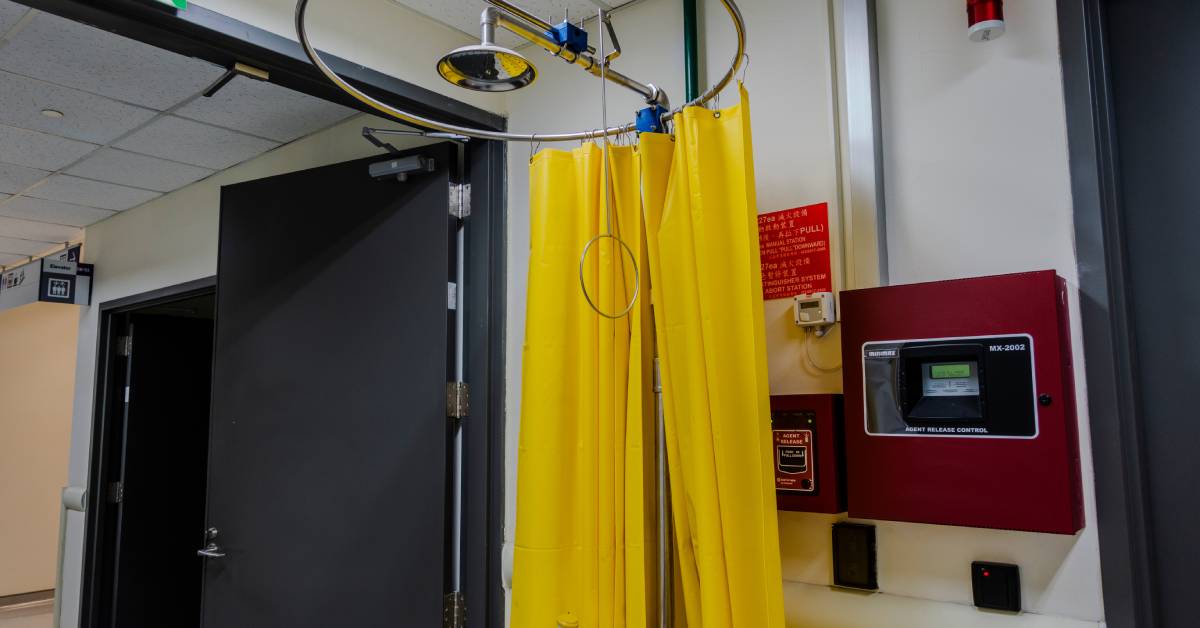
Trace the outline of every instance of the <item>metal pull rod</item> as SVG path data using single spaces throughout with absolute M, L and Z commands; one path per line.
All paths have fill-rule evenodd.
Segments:
M 216 543 L 209 543 L 206 547 L 197 551 L 197 555 L 205 558 L 214 559 L 226 557 L 226 555 Z

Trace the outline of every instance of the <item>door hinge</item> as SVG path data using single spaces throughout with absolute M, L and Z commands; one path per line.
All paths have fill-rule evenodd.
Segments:
M 457 591 L 444 595 L 444 628 L 464 628 L 466 624 L 466 612 L 465 597 L 463 593 Z
M 109 484 L 108 491 L 108 502 L 115 504 L 123 502 L 124 490 L 123 482 L 113 482 Z
M 451 382 L 447 384 L 447 416 L 451 418 L 456 418 L 460 419 L 468 416 L 470 409 L 470 396 L 469 385 L 463 382 Z
M 117 355 L 121 357 L 127 357 L 131 356 L 132 350 L 132 336 L 121 336 L 117 338 L 116 349 Z
M 471 212 L 470 200 L 471 190 L 471 185 L 468 183 L 461 184 L 451 183 L 449 187 L 449 210 L 451 216 L 460 220 L 470 216 Z

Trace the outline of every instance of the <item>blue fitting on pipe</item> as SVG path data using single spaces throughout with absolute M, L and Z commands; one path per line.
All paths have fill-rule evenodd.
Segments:
M 660 105 L 653 105 L 640 110 L 636 113 L 636 128 L 639 134 L 647 132 L 658 133 L 664 132 L 665 128 L 662 119 L 668 112 L 666 108 Z
M 588 47 L 588 32 L 574 25 L 567 21 L 564 21 L 545 33 L 549 38 L 559 45 L 574 53 L 579 54 L 587 51 Z

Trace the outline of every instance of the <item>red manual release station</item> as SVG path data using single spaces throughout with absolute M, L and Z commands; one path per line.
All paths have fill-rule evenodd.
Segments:
M 1072 534 L 1084 526 L 1066 286 L 1053 271 L 1025 273 L 847 291 L 841 294 L 849 513 L 851 517 Z
M 842 422 L 842 396 L 833 394 L 772 395 L 771 404 L 773 439 L 773 462 L 777 493 L 777 505 L 780 510 L 827 513 L 831 514 L 845 512 L 846 506 L 843 427 Z

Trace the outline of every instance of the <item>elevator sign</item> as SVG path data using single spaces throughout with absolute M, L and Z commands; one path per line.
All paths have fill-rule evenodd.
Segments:
M 789 298 L 801 294 L 810 294 L 818 292 L 832 292 L 832 285 L 827 202 L 758 215 L 761 268 L 764 300 Z
M 90 305 L 91 287 L 94 270 L 92 265 L 78 262 L 78 249 L 74 248 L 52 257 L 47 257 L 0 272 L 0 310 L 17 307 L 38 301 L 79 305 Z

